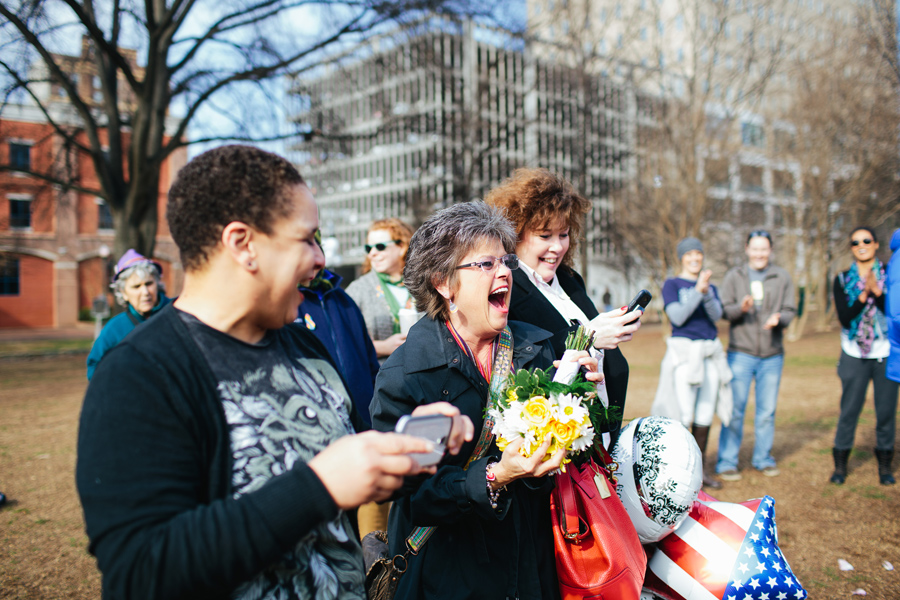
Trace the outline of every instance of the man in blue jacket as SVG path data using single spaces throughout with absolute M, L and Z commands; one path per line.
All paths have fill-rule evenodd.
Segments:
M 324 267 L 309 285 L 299 287 L 305 298 L 300 306 L 297 321 L 313 332 L 326 348 L 342 374 L 353 374 L 346 377 L 350 395 L 359 414 L 367 424 L 371 423 L 369 407 L 374 391 L 374 381 L 380 367 L 375 349 L 367 332 L 364 319 L 359 308 L 350 296 L 341 287 L 342 278 Z M 317 232 L 317 242 L 321 246 L 321 239 Z
M 894 381 L 900 382 L 900 228 L 893 232 L 890 244 L 892 255 L 887 268 L 885 290 L 886 288 L 886 301 L 885 310 L 887 319 L 888 335 L 891 347 L 887 365 L 887 377 Z

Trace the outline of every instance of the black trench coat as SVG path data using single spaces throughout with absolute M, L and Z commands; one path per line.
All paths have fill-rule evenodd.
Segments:
M 370 408 L 375 430 L 392 431 L 399 417 L 411 413 L 417 405 L 441 401 L 453 403 L 476 424 L 475 440 L 466 444 L 458 456 L 446 455 L 435 475 L 409 478 L 391 508 L 388 534 L 392 554 L 405 552 L 405 540 L 415 526 L 438 526 L 418 556 L 412 557 L 408 571 L 403 576 L 395 599 L 474 599 L 497 600 L 514 597 L 523 600 L 559 598 L 549 507 L 552 479 L 548 477 L 516 480 L 501 494 L 498 510 L 492 509 L 487 492 L 485 473 L 487 462 L 499 460 L 501 452 L 493 443 L 487 454 L 464 471 L 463 467 L 476 446 L 483 418 L 489 387 L 470 359 L 460 350 L 444 323 L 424 318 L 411 329 L 406 342 L 387 359 L 376 380 L 374 398 Z M 525 323 L 509 322 L 514 341 L 513 368 L 550 368 L 554 357 L 548 341 L 551 334 Z

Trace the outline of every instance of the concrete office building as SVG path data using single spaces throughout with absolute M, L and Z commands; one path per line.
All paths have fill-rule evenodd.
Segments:
M 626 181 L 636 132 L 637 103 L 633 87 L 618 85 L 598 74 L 585 79 L 582 72 L 559 64 L 538 60 L 521 41 L 511 40 L 498 31 L 434 20 L 412 32 L 377 37 L 345 59 L 291 81 L 295 121 L 305 133 L 296 145 L 294 158 L 316 193 L 331 266 L 353 276 L 353 267 L 362 263 L 365 231 L 372 220 L 392 216 L 416 225 L 434 211 L 449 204 L 479 198 L 519 166 L 540 166 L 559 172 L 571 180 L 594 203 L 586 230 L 586 266 L 581 266 L 596 302 L 609 287 L 616 302 L 624 303 L 633 291 L 622 270 L 623 259 L 610 226 L 610 192 Z

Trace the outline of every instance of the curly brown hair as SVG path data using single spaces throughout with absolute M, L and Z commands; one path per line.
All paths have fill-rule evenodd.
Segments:
M 230 222 L 239 221 L 267 235 L 272 235 L 274 222 L 289 215 L 294 207 L 287 192 L 289 188 L 306 182 L 291 163 L 278 155 L 249 146 L 229 145 L 207 151 L 194 158 L 180 170 L 168 193 L 167 216 L 170 232 L 180 252 L 182 265 L 186 271 L 199 270 L 207 261 L 212 251 L 219 242 L 222 231 Z
M 489 192 L 485 198 L 486 203 L 504 210 L 507 217 L 515 225 L 518 242 L 522 241 L 526 232 L 544 229 L 555 221 L 561 220 L 568 226 L 570 242 L 569 248 L 561 263 L 571 269 L 577 252 L 577 246 L 581 238 L 583 216 L 591 209 L 591 203 L 576 190 L 565 178 L 544 168 L 519 168 L 511 176 Z
M 409 225 L 397 218 L 385 218 L 373 222 L 368 229 L 367 234 L 379 230 L 386 230 L 391 234 L 391 239 L 399 242 L 404 246 L 404 250 L 401 260 L 401 271 L 405 263 L 409 247 L 409 242 L 413 235 L 413 230 Z M 368 273 L 371 269 L 371 264 L 367 253 L 361 269 L 363 274 Z

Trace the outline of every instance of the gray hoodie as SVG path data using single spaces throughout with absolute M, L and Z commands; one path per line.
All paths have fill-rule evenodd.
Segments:
M 783 353 L 783 330 L 794 317 L 796 310 L 794 290 L 790 276 L 783 268 L 770 264 L 763 281 L 764 297 L 760 307 L 753 306 L 747 314 L 741 311 L 741 300 L 750 293 L 749 265 L 745 265 L 729 270 L 719 290 L 724 312 L 724 318 L 731 322 L 728 351 L 740 352 L 761 358 L 767 358 Z M 779 325 L 768 330 L 762 327 L 771 314 L 780 313 Z

